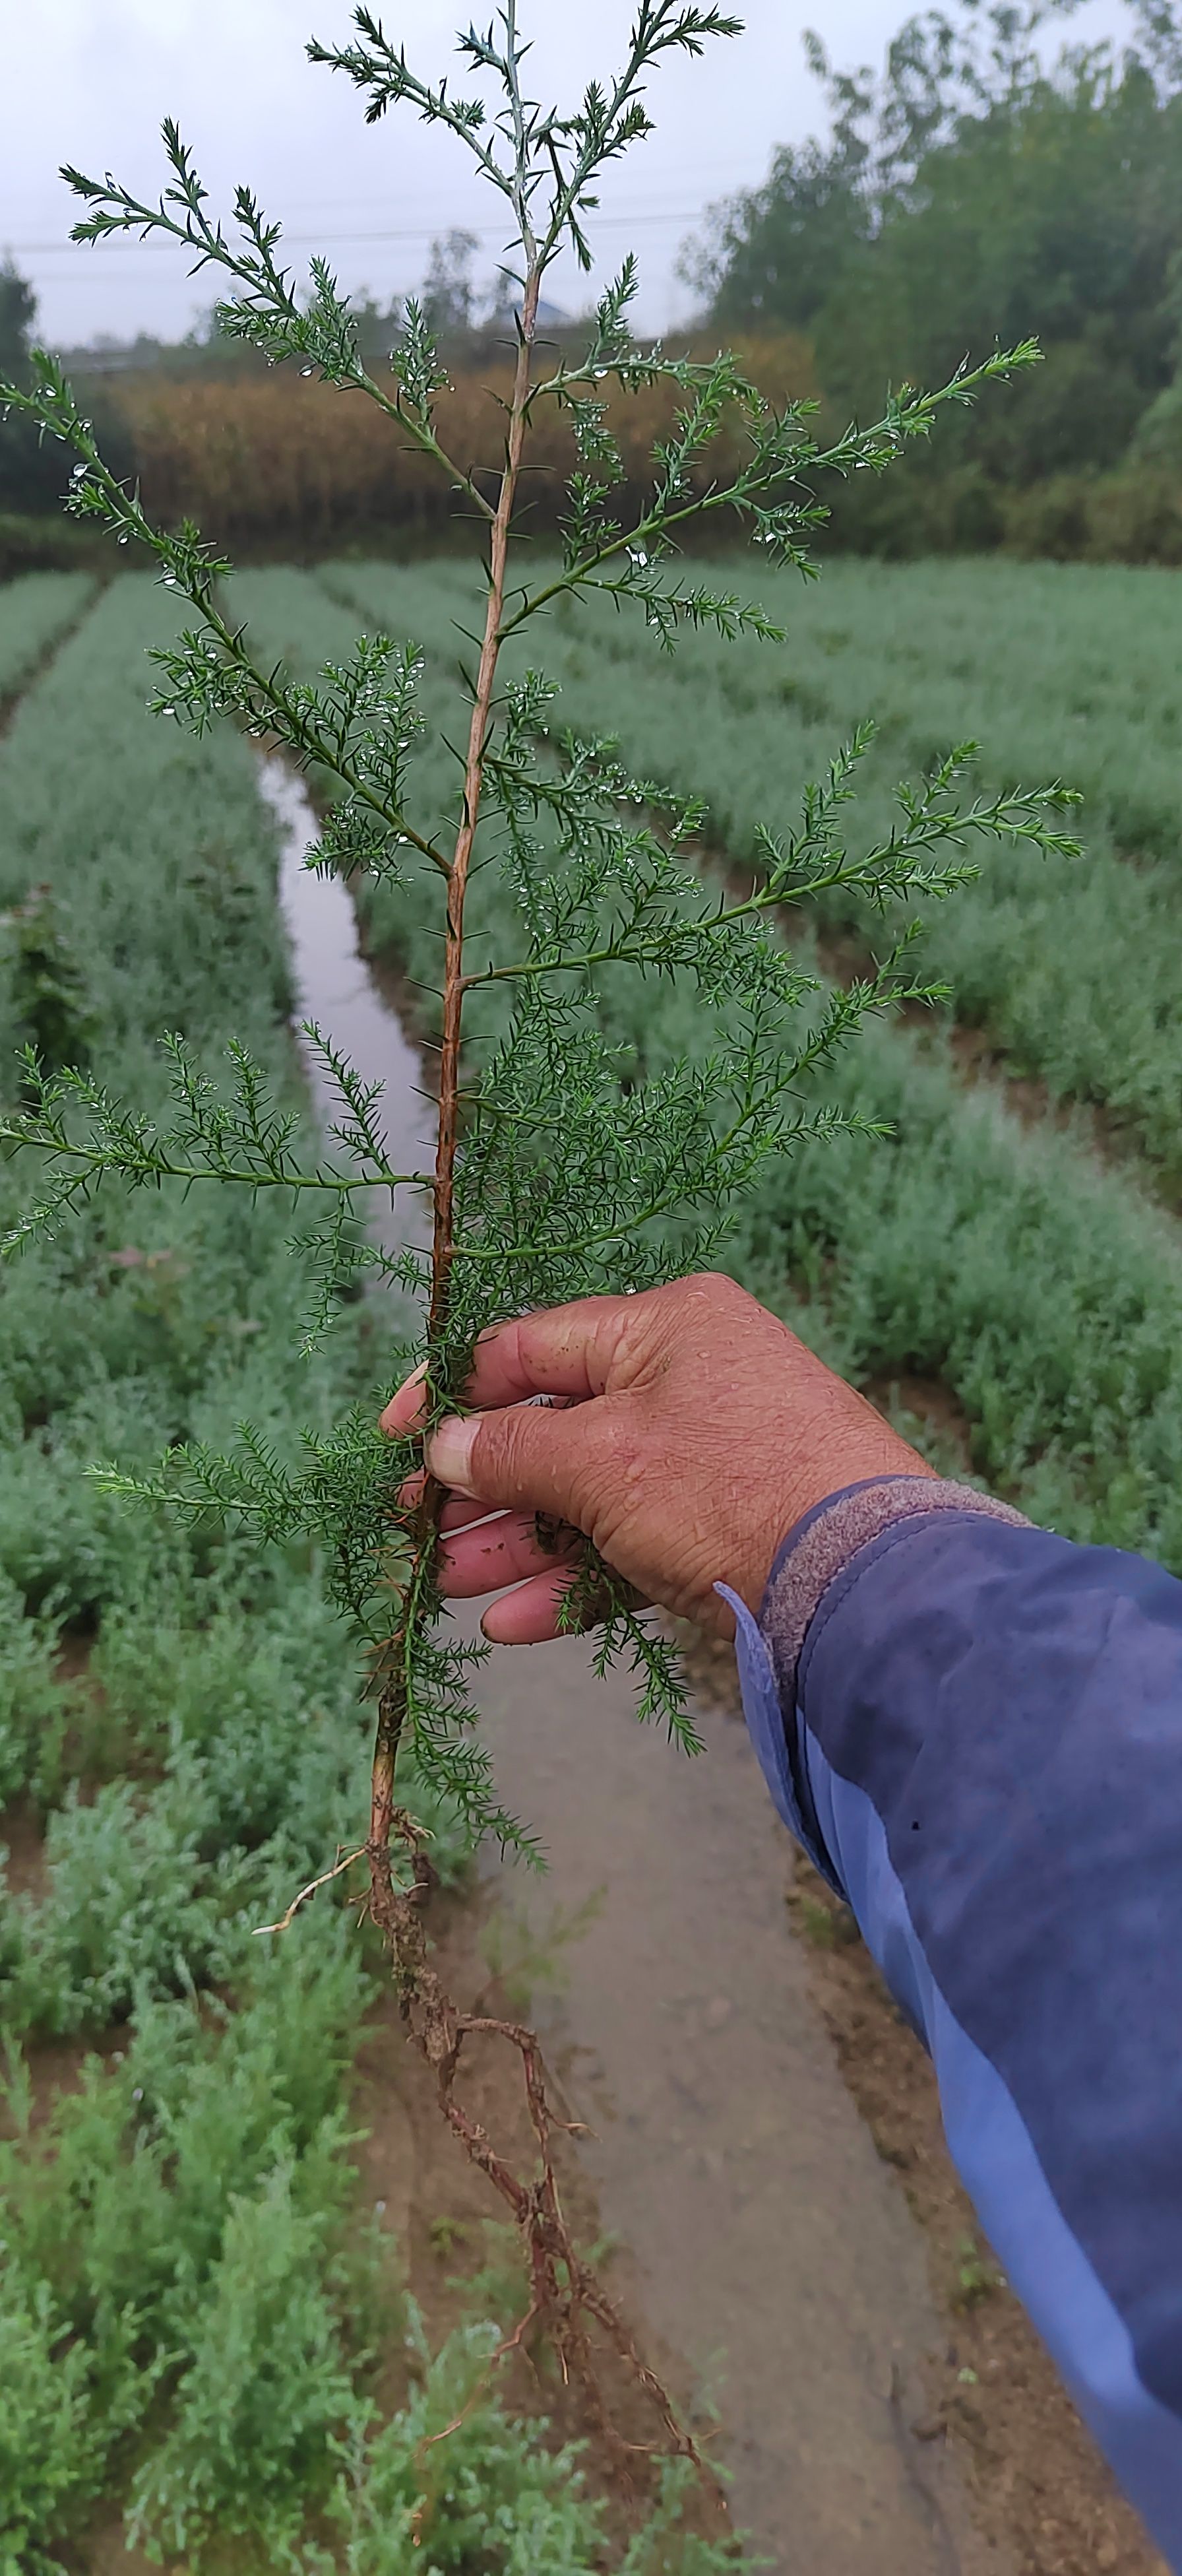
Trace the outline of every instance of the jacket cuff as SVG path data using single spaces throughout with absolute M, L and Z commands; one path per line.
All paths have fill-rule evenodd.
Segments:
M 900 1475 L 866 1481 L 843 1489 L 816 1506 L 790 1531 L 776 1555 L 761 1606 L 759 1627 L 769 1651 L 785 1725 L 794 1728 L 798 1668 L 807 1630 L 828 1588 L 856 1554 L 898 1523 L 952 1513 L 978 1515 L 1022 1528 L 1030 1525 L 1020 1512 L 971 1486 L 931 1477 Z

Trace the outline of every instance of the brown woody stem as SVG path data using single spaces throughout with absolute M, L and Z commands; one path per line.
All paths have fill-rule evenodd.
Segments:
M 557 2351 L 564 2379 L 577 2378 L 605 2435 L 611 2438 L 596 2378 L 589 2329 L 594 2322 L 653 2403 L 670 2446 L 714 2480 L 691 2435 L 680 2426 L 665 2390 L 640 2358 L 627 2327 L 571 2239 L 560 2200 L 552 2148 L 556 2121 L 548 2100 L 538 2039 L 525 2025 L 459 2013 L 430 1961 L 422 1911 L 435 1880 L 420 1831 L 395 1797 L 396 1764 L 408 1707 L 407 1654 L 416 1623 L 433 1597 L 432 1571 L 443 1491 L 428 1474 L 416 1509 L 411 1562 L 397 1625 L 384 1649 L 373 1767 L 369 1844 L 370 1912 L 390 1948 L 404 2017 L 416 2046 L 435 2074 L 442 2113 L 472 2163 L 488 2177 L 522 2233 L 530 2287 L 530 2315 L 544 2319 Z M 462 811 L 448 881 L 429 1333 L 430 1350 L 438 1349 L 446 1320 L 454 1246 L 454 1178 L 459 1111 L 465 896 L 479 814 L 503 620 L 509 541 L 526 428 L 541 265 L 534 259 L 526 281 L 500 491 L 491 529 L 487 609 L 468 738 Z M 515 2173 L 479 2121 L 454 2097 L 454 2081 L 465 2040 L 481 2034 L 495 2036 L 518 2050 L 539 2165 L 531 2180 Z M 408 1887 L 393 1875 L 391 1842 L 410 1859 L 413 1880 Z
M 462 1020 L 465 985 L 463 969 L 464 903 L 482 793 L 485 757 L 500 646 L 510 534 L 525 435 L 541 270 L 534 261 L 527 277 L 518 331 L 518 351 L 500 491 L 491 530 L 487 609 L 469 731 L 461 816 L 448 882 L 432 1257 L 432 1281 L 428 1329 L 429 1345 L 436 1345 L 445 1320 L 454 1247 L 454 1175 L 457 1140 Z M 373 1769 L 370 1842 L 371 1860 L 388 1851 L 394 1804 L 395 1769 L 406 1704 L 403 1667 L 408 1625 L 436 1544 L 442 1489 L 428 1476 L 418 1510 L 414 1557 L 399 1628 L 388 1642 L 385 1656 L 386 1678 L 380 1693 Z
M 485 756 L 502 630 L 509 538 L 522 457 L 540 279 L 536 264 L 527 279 L 519 326 L 517 362 L 507 431 L 505 462 L 491 534 L 486 618 L 473 702 L 466 762 L 462 813 L 448 883 L 433 1250 L 433 1272 L 429 1332 L 434 1343 L 445 1319 L 453 1248 L 453 1204 L 464 983 L 463 946 L 465 892 L 481 802 Z

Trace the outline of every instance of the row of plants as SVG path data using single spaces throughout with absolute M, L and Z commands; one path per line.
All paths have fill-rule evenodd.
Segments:
M 834 562 L 816 586 L 771 569 L 760 587 L 789 640 L 772 651 L 741 637 L 720 662 L 705 637 L 686 635 L 676 656 L 654 657 L 638 627 L 602 602 L 577 631 L 560 611 L 547 624 L 543 657 L 582 727 L 616 735 L 628 762 L 705 801 L 707 834 L 733 861 L 762 867 L 759 827 L 783 808 L 786 785 L 813 777 L 873 710 L 878 731 L 859 769 L 855 833 L 877 838 L 891 827 L 897 781 L 927 768 L 970 734 L 983 743 L 970 775 L 986 792 L 1053 770 L 1082 792 L 1082 856 L 1068 859 L 999 844 L 977 852 L 979 879 L 928 914 L 924 963 L 951 986 L 958 1021 L 987 1032 L 1015 1074 L 1039 1078 L 1055 1099 L 1099 1102 L 1174 1191 L 1182 1179 L 1182 1006 L 1174 965 L 1179 856 L 1175 730 L 1182 671 L 1182 595 L 1169 576 L 1149 571 L 980 565 L 876 566 Z M 415 570 L 325 568 L 334 593 L 371 620 L 409 630 L 445 659 L 456 650 L 452 620 L 468 621 L 473 588 L 460 565 L 441 563 Z M 881 943 L 881 926 L 864 900 L 842 888 L 821 899 L 824 924 Z
M 967 1091 L 935 1030 L 894 1025 L 866 1027 L 825 1079 L 825 1096 L 893 1129 L 888 1139 L 808 1140 L 759 1184 L 723 1252 L 729 1267 L 860 1383 L 935 1380 L 963 1412 L 971 1470 L 1051 1524 L 1079 1537 L 1146 1548 L 1182 1566 L 1182 1243 L 1171 1220 L 1147 1200 L 1134 1175 L 1100 1166 L 1085 1145 L 1050 1124 L 1025 1129 L 988 1090 Z M 440 736 L 454 731 L 465 585 L 451 566 L 251 572 L 233 584 L 233 613 L 248 616 L 261 648 L 285 653 L 300 672 L 343 651 L 359 615 L 422 641 L 428 650 L 422 701 L 430 726 L 417 766 L 424 814 L 454 797 L 453 765 Z M 617 971 L 598 989 L 602 1024 L 635 1076 L 704 1054 L 708 1045 L 701 1009 L 666 983 Z M 644 688 L 634 674 L 628 750 L 692 787 L 699 741 L 709 739 L 716 712 L 706 688 L 691 691 L 676 741 L 658 680 L 653 682 L 658 721 L 646 735 Z M 426 1015 L 437 973 L 431 904 L 380 890 L 360 896 L 374 949 L 394 955 L 419 985 Z M 549 628 L 542 653 L 564 656 L 565 717 L 602 722 L 608 681 L 596 656 L 577 659 Z M 474 881 L 474 949 L 502 934 L 509 893 L 492 867 Z M 479 1028 L 499 1032 L 508 1007 L 494 985 L 479 996 Z M 739 644 L 711 681 L 717 701 L 747 648 Z M 829 585 L 829 615 L 840 632 L 832 595 L 867 579 L 852 567 Z M 965 1462 L 946 1431 L 935 1442 L 941 1464 L 956 1469 Z M 781 782 L 797 766 L 780 739 Z M 767 654 L 769 678 L 786 657 L 779 647 Z
M 134 1470 L 185 1438 L 226 1441 L 247 1412 L 284 1457 L 356 1397 L 369 1420 L 398 1363 L 386 1307 L 354 1305 L 311 1363 L 297 1356 L 311 1283 L 272 1201 L 170 1184 L 108 1189 L 8 1270 L 0 1322 L 0 1833 L 12 1852 L 0 1899 L 0 2571 L 50 2571 L 96 2513 L 123 2508 L 129 2536 L 152 2556 L 199 2571 L 245 2549 L 251 2566 L 402 2576 L 407 2568 L 559 2576 L 614 2564 L 636 2576 L 721 2567 L 722 2552 L 683 2534 L 676 2475 L 636 2540 L 612 2548 L 577 2454 L 512 2421 L 488 2389 L 499 2324 L 478 2314 L 434 2353 L 400 2282 L 399 2251 L 361 2208 L 348 2089 L 374 1965 L 349 1913 L 322 1899 L 280 1939 L 255 1937 L 352 1832 L 366 1795 L 368 1721 L 311 1546 L 264 1550 L 244 1537 L 131 1512 L 85 1474 L 104 1455 Z M 300 1109 L 273 827 L 259 800 L 250 746 L 229 728 L 198 744 L 148 718 L 146 645 L 175 633 L 175 604 L 140 577 L 111 587 L 20 706 L 0 752 L 0 901 L 12 908 L 0 957 L 6 1100 L 20 1092 L 19 1041 L 161 1104 L 165 1027 L 214 1056 L 233 1029 L 269 1071 L 281 1103 Z M 420 1797 L 444 1880 L 462 1870 L 465 1844 L 447 1814 Z M 37 886 L 39 964 L 13 930 Z M 0 1177 L 5 1223 L 21 1203 L 11 1166 Z
M 95 587 L 94 580 L 81 573 L 71 575 L 51 570 L 30 574 L 0 588 L 0 703 L 12 696 L 64 633 L 80 618 Z

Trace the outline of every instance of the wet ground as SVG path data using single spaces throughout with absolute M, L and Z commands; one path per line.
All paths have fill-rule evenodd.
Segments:
M 634 1721 L 626 1685 L 596 1683 L 577 1642 L 495 1655 L 480 1689 L 503 1795 L 542 1835 L 551 1875 L 531 1885 L 519 1868 L 497 1872 L 501 1961 L 521 1952 L 537 2018 L 576 2115 L 596 2130 L 586 2152 L 605 2229 L 625 2240 L 645 2326 L 682 2357 L 685 2380 L 721 2408 L 720 2454 L 734 2471 L 734 2514 L 782 2576 L 1008 2576 L 1007 2560 L 972 2527 L 954 2461 L 910 2429 L 925 2411 L 921 2364 L 946 2334 L 928 2285 L 923 2239 L 879 2159 L 843 2081 L 808 1987 L 807 1963 L 787 1920 L 790 1847 L 769 1805 L 741 1724 L 705 1711 L 706 1754 L 692 1764 Z M 347 890 L 307 874 L 301 862 L 315 823 L 301 787 L 269 762 L 263 783 L 284 827 L 283 897 L 303 1015 L 315 1019 L 369 1078 L 387 1081 L 386 1128 L 396 1168 L 418 1165 L 425 1123 L 418 1059 L 361 960 Z
M 789 1852 L 740 1723 L 704 1711 L 707 1752 L 692 1763 L 635 1721 L 626 1685 L 597 1683 L 575 1643 L 495 1656 L 483 1692 L 501 1791 L 543 1834 L 551 1871 L 541 1889 L 524 1885 L 521 1870 L 502 1872 L 506 1905 L 544 1927 L 602 1894 L 591 1921 L 558 1955 L 564 1990 L 555 1998 L 538 1975 L 532 2008 L 551 2057 L 565 2074 L 573 2107 L 598 2133 L 586 2151 L 605 2225 L 628 2241 L 647 2319 L 721 2405 L 724 2455 L 735 2473 L 734 2508 L 786 2576 L 945 2576 L 1002 2562 L 972 2536 L 948 2459 L 915 2439 L 910 2425 L 926 2413 L 920 2362 L 942 2332 L 928 2290 L 924 2244 L 853 2106 L 807 1988 L 807 1964 L 786 1919 Z

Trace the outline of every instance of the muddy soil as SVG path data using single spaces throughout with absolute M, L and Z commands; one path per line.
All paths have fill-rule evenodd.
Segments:
M 627 2242 L 646 2319 L 721 2411 L 720 2453 L 733 2470 L 735 2514 L 785 2576 L 973 2576 L 1011 2564 L 975 2530 L 949 2446 L 917 2438 L 912 2426 L 930 2412 L 925 2370 L 942 2337 L 920 2236 L 854 2108 L 808 1990 L 808 1960 L 788 1930 L 783 1896 L 789 1853 L 742 1728 L 706 1709 L 707 1753 L 693 1763 L 636 1723 L 626 1682 L 597 1683 L 577 1642 L 494 1657 L 480 1692 L 502 1792 L 540 1831 L 550 1867 L 541 1887 L 518 1867 L 496 1873 L 503 1909 L 527 1958 L 535 1953 L 533 2014 L 578 2116 L 596 2129 L 584 2152 L 605 2225 Z M 548 1928 L 559 1973 L 546 1978 Z
M 856 1922 L 800 1853 L 788 1851 L 783 1890 L 788 1922 L 806 1953 L 808 1990 L 823 2018 L 842 2074 L 883 2163 L 924 2233 L 931 2290 L 944 2326 L 924 2368 L 930 2404 L 914 2421 L 915 2438 L 938 2447 L 951 2442 L 967 2482 L 976 2520 L 1005 2545 L 1020 2576 L 1168 2576 L 1167 2568 L 1117 2488 L 1016 2298 L 1004 2282 L 946 2152 L 932 2063 L 894 2004 L 858 1934 Z M 731 1649 L 691 1635 L 683 1641 L 697 1689 L 743 1726 Z
M 945 2150 L 933 2072 L 925 2052 L 895 2010 L 849 1914 L 799 1854 L 786 1892 L 790 1918 L 810 1950 L 810 1986 L 835 2047 L 839 2065 L 883 2161 L 892 2170 L 928 2239 L 931 2286 L 947 2317 L 946 2333 L 928 2366 L 929 2410 L 915 2425 L 919 2438 L 936 2446 L 950 2439 L 965 2470 L 979 2520 L 1005 2538 L 1020 2576 L 1169 2576 L 1133 2510 L 1123 2501 L 1016 2299 L 1004 2284 Z

